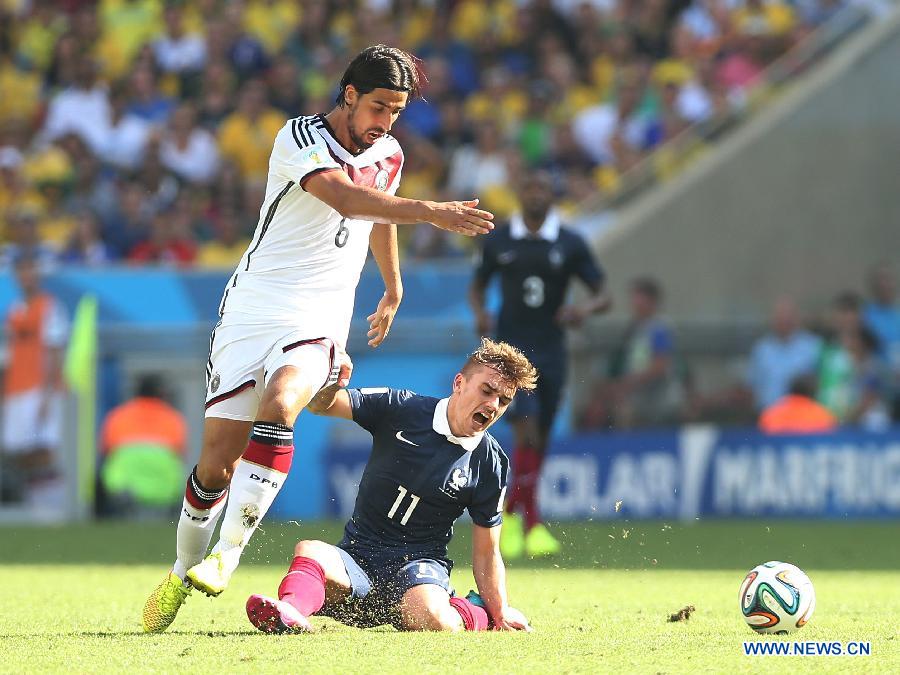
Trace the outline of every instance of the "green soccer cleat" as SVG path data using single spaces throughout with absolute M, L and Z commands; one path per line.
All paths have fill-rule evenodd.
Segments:
M 221 594 L 226 588 L 230 580 L 231 572 L 227 569 L 220 552 L 213 552 L 202 561 L 188 570 L 186 577 L 193 587 L 210 597 L 215 597 Z
M 561 549 L 561 544 L 550 532 L 545 525 L 539 523 L 530 529 L 525 538 L 525 551 L 529 557 L 540 557 L 557 555 Z
M 505 513 L 500 535 L 500 547 L 502 556 L 506 559 L 513 559 L 521 557 L 525 551 L 525 538 L 523 516 L 513 513 Z
M 165 631 L 175 619 L 180 608 L 190 594 L 192 589 L 185 586 L 180 578 L 175 573 L 169 573 L 165 580 L 156 588 L 147 600 L 144 606 L 142 616 L 142 626 L 145 633 L 159 633 Z

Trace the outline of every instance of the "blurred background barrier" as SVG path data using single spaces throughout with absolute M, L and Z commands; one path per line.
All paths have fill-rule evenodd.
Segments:
M 574 434 L 558 438 L 546 462 L 540 485 L 541 504 L 545 515 L 554 520 L 682 519 L 764 516 L 831 519 L 900 517 L 900 428 L 881 434 L 845 432 L 823 436 L 769 436 L 750 430 L 695 427 L 665 432 L 600 433 Z M 329 492 L 328 515 L 345 518 L 352 512 L 358 482 L 368 456 L 367 445 L 337 445 L 326 457 Z

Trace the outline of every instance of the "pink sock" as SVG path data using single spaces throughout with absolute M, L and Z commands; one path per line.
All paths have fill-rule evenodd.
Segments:
M 321 565 L 314 560 L 306 557 L 296 556 L 292 561 L 289 571 L 280 584 L 278 593 L 279 599 L 289 603 L 305 616 L 311 616 L 321 609 L 325 601 L 325 574 Z
M 481 631 L 488 630 L 490 626 L 489 618 L 485 609 L 474 604 L 464 598 L 456 597 L 451 597 L 450 602 L 451 606 L 460 614 L 466 631 Z

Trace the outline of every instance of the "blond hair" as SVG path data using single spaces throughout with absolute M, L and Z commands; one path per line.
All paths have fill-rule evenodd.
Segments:
M 466 375 L 475 365 L 484 365 L 495 369 L 517 389 L 528 391 L 535 390 L 539 373 L 526 356 L 517 348 L 505 342 L 498 342 L 482 336 L 480 347 L 471 353 L 461 372 Z

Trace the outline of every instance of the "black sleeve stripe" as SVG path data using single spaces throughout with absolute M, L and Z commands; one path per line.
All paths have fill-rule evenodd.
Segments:
M 300 138 L 298 137 L 298 133 L 297 129 L 298 125 L 296 118 L 292 124 L 292 134 L 296 143 L 301 150 L 306 145 L 301 142 Z
M 297 145 L 301 149 L 314 144 L 314 140 L 310 131 L 309 130 L 309 121 L 307 120 L 301 121 L 299 118 L 292 121 L 292 134 Z
M 307 145 L 313 145 L 314 141 L 312 134 L 309 129 L 309 121 L 305 121 L 300 124 L 301 135 L 307 140 Z

